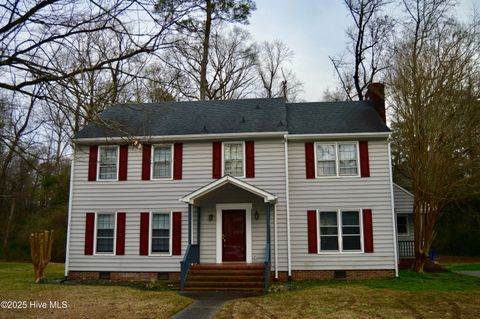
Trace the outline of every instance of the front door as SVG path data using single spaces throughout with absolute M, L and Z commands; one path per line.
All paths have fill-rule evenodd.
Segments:
M 246 210 L 222 210 L 222 236 L 223 244 L 222 255 L 223 261 L 232 262 L 246 261 Z

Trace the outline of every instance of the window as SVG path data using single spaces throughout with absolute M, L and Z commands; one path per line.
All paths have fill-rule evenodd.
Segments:
M 172 149 L 171 145 L 163 145 L 159 146 L 153 146 L 153 165 L 152 174 L 153 178 L 170 178 L 172 174 Z
M 96 253 L 114 253 L 114 241 L 115 219 L 115 214 L 111 213 L 105 214 L 107 213 L 97 213 L 96 232 Z
M 170 230 L 171 226 L 169 213 L 152 213 L 151 245 L 151 253 L 170 253 Z
M 100 146 L 99 149 L 99 173 L 98 180 L 116 180 L 117 178 L 118 151 L 118 146 Z
M 236 177 L 244 177 L 244 144 L 241 142 L 236 142 L 234 143 L 223 143 L 224 151 L 224 175 L 230 175 Z
M 357 142 L 351 143 L 317 143 L 316 145 L 317 177 L 332 176 L 358 176 L 358 159 Z
M 337 211 L 319 211 L 319 226 L 320 252 L 362 252 L 361 222 L 360 224 L 361 216 L 360 211 L 346 210 L 341 210 Z
M 406 215 L 397 215 L 397 233 L 400 235 L 408 235 L 408 216 Z

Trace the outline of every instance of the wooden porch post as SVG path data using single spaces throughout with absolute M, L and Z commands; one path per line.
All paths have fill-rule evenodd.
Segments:
M 188 244 L 191 245 L 192 243 L 192 204 L 189 204 L 188 207 Z

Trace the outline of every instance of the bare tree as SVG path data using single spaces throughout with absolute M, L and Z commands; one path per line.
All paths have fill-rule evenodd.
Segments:
M 220 27 L 213 32 L 210 45 L 208 70 L 206 79 L 207 83 L 205 94 L 205 98 L 210 100 L 217 99 L 226 99 L 241 98 L 253 93 L 256 88 L 255 83 L 256 76 L 255 69 L 257 54 L 256 47 L 249 33 L 239 28 L 233 28 L 227 35 Z M 164 61 L 167 69 L 176 70 L 177 89 L 181 94 L 182 98 L 189 100 L 201 99 L 198 95 L 202 80 L 197 76 L 202 68 L 203 47 L 200 43 L 190 42 L 190 37 L 178 39 L 177 46 L 165 54 Z
M 207 79 L 207 70 L 209 65 L 208 61 L 209 57 L 211 32 L 216 23 L 222 22 L 237 23 L 248 23 L 248 17 L 256 8 L 254 1 L 250 0 L 232 0 L 228 1 L 220 0 L 191 0 L 187 1 L 181 0 L 159 0 L 155 7 L 155 11 L 165 18 L 165 12 L 169 12 L 169 8 L 177 8 L 189 12 L 188 18 L 178 22 L 179 30 L 186 31 L 196 39 L 201 40 L 201 49 L 200 68 L 198 69 L 199 87 L 199 99 L 204 101 L 207 97 L 208 82 Z
M 359 100 L 364 100 L 367 86 L 378 78 L 387 67 L 387 62 L 385 58 L 388 51 L 387 46 L 394 27 L 393 19 L 390 16 L 381 16 L 383 7 L 391 1 L 388 0 L 343 0 L 355 24 L 346 31 L 350 46 L 345 53 L 338 56 L 331 56 L 329 57 L 334 67 L 340 83 L 341 87 L 345 93 L 348 100 L 352 100 L 356 98 Z
M 436 234 L 435 229 L 440 213 L 446 206 L 479 190 L 480 168 L 480 94 L 479 41 L 475 29 L 461 26 L 446 15 L 452 1 L 433 0 L 415 1 L 405 0 L 404 4 L 409 18 L 404 31 L 405 40 L 398 45 L 390 77 L 392 88 L 392 104 L 394 112 L 394 154 L 397 170 L 401 171 L 411 180 L 414 197 L 415 270 L 421 272 L 428 257 L 429 251 Z
M 291 101 L 296 100 L 302 89 L 303 84 L 299 81 L 297 79 L 290 67 L 294 54 L 292 50 L 283 42 L 279 40 L 275 40 L 271 42 L 266 41 L 259 44 L 259 54 L 257 66 L 257 70 L 260 82 L 262 87 L 260 91 L 260 95 L 268 98 L 277 97 L 283 97 Z

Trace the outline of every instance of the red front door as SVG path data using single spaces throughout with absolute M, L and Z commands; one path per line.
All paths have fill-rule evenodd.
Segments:
M 222 255 L 223 261 L 233 262 L 242 261 L 246 261 L 246 214 L 245 210 L 222 210 L 222 230 L 223 244 Z

